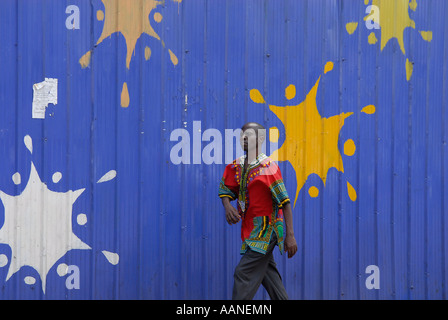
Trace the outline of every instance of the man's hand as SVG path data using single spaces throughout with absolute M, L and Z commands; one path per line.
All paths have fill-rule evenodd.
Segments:
M 239 214 L 238 213 L 237 209 L 236 209 L 231 205 L 230 200 L 229 198 L 225 197 L 221 199 L 223 200 L 222 201 L 225 209 L 226 220 L 230 225 L 235 224 L 239 222 L 241 218 Z
M 292 215 L 292 211 L 290 203 L 288 203 L 284 205 L 283 209 L 284 219 L 286 226 L 286 234 L 284 244 L 285 253 L 286 251 L 288 254 L 288 258 L 292 258 L 295 254 L 297 251 L 297 245 L 294 234 Z
M 284 246 L 285 248 L 285 252 L 289 253 L 288 254 L 288 258 L 291 258 L 296 254 L 297 250 L 297 244 L 294 235 L 289 235 L 287 234 L 285 238 Z

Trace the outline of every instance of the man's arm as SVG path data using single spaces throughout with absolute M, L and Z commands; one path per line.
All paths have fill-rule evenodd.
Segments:
M 288 258 L 290 258 L 294 256 L 297 251 L 297 244 L 295 239 L 293 226 L 292 211 L 290 203 L 288 203 L 283 206 L 283 211 L 284 219 L 286 230 L 286 234 L 284 243 L 285 247 L 285 252 L 288 252 Z
M 222 197 L 222 203 L 225 209 L 226 219 L 229 224 L 235 224 L 239 222 L 241 217 L 240 216 L 235 208 L 231 205 L 229 197 Z

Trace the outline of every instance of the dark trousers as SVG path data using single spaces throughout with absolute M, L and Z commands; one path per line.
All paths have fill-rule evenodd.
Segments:
M 266 254 L 259 253 L 249 248 L 242 257 L 234 272 L 234 283 L 232 299 L 235 300 L 251 300 L 255 295 L 261 283 L 263 285 L 272 300 L 287 300 L 288 297 L 275 263 L 273 255 L 273 250 L 277 242 L 277 238 L 274 231 Z

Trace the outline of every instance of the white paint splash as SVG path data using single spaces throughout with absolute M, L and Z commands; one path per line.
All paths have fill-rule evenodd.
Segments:
M 8 273 L 6 277 L 6 282 L 24 266 L 30 266 L 37 271 L 41 279 L 43 293 L 45 291 L 47 274 L 54 264 L 71 250 L 76 249 L 86 250 L 92 248 L 74 234 L 72 228 L 72 213 L 73 205 L 78 198 L 85 190 L 84 188 L 72 191 L 62 192 L 51 191 L 46 184 L 41 181 L 33 162 L 31 162 L 31 172 L 26 186 L 22 193 L 16 196 L 9 195 L 0 190 L 0 197 L 4 207 L 4 223 L 0 230 L 0 243 L 9 245 L 11 249 L 11 255 Z M 108 261 L 114 265 L 118 263 L 119 255 L 102 251 Z M 32 138 L 28 135 L 23 139 L 27 149 L 32 153 Z M 8 257 L 2 253 L 0 257 L 0 268 L 8 265 Z M 87 222 L 87 217 L 80 213 L 77 217 L 77 222 L 82 225 Z M 56 172 L 51 179 L 56 183 L 62 178 L 62 173 Z M 108 181 L 116 177 L 116 172 L 112 170 L 105 175 Z M 34 284 L 36 279 L 27 275 L 23 280 L 28 284 Z M 15 173 L 12 178 L 15 184 L 20 183 L 20 173 Z M 58 267 L 58 275 L 62 271 Z
M 62 193 L 52 191 L 41 181 L 33 163 L 31 163 L 31 172 L 27 185 L 21 194 L 17 196 L 11 196 L 0 190 L 0 197 L 5 209 L 5 221 L 0 233 L 0 243 L 8 244 L 12 251 L 12 260 L 7 274 L 6 281 L 23 266 L 32 266 L 39 274 L 42 281 L 42 288 L 45 293 L 46 276 L 53 265 L 71 249 L 92 249 L 72 232 L 72 207 L 77 198 L 83 193 L 85 189 L 73 190 Z
M 33 84 L 33 91 L 32 114 L 32 118 L 37 119 L 45 119 L 45 113 L 46 109 L 50 103 L 56 105 L 58 102 L 58 95 L 57 91 L 58 85 L 58 80 L 53 78 L 45 78 L 45 81 L 39 83 Z

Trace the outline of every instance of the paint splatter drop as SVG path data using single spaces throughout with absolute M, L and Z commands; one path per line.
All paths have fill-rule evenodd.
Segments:
M 4 254 L 0 254 L 0 267 L 3 267 L 7 265 L 8 261 L 8 257 Z
M 121 107 L 125 108 L 129 107 L 130 101 L 128 87 L 126 82 L 124 82 L 123 85 L 121 95 Z
M 110 263 L 113 265 L 117 265 L 119 262 L 119 255 L 116 253 L 111 252 L 104 250 L 102 252 L 103 254 L 109 262 Z
M 406 59 L 406 77 L 408 82 L 412 76 L 413 70 L 413 63 L 408 60 L 410 59 Z
M 419 31 L 423 40 L 428 41 L 426 42 L 431 42 L 432 40 L 433 35 L 432 31 Z
M 296 94 L 296 88 L 295 86 L 291 84 L 285 90 L 285 95 L 286 99 L 290 100 L 294 98 L 295 98 Z
M 170 57 L 171 61 L 174 64 L 172 65 L 177 65 L 178 63 L 178 59 L 176 55 L 170 50 L 168 50 L 169 52 Z
M 62 177 L 62 173 L 60 172 L 55 172 L 52 177 L 52 181 L 55 183 L 58 183 L 61 179 Z
M 333 70 L 334 64 L 334 63 L 330 61 L 326 63 L 324 69 L 324 74 L 326 74 L 331 71 Z
M 159 12 L 156 12 L 154 15 L 154 21 L 158 23 L 160 23 L 162 21 L 163 17 Z
M 344 144 L 344 154 L 348 156 L 352 156 L 354 155 L 356 150 L 356 146 L 353 140 L 352 139 L 348 139 Z
M 31 276 L 28 276 L 24 278 L 24 282 L 28 285 L 32 285 L 36 283 L 36 279 L 35 278 Z
M 24 143 L 26 147 L 32 155 L 33 150 L 33 146 L 31 137 L 28 135 L 27 134 L 24 138 Z
M 66 274 L 67 276 L 68 270 L 68 265 L 64 263 L 62 263 L 58 265 L 57 270 L 57 274 L 61 277 L 65 276 Z
M 251 89 L 253 90 L 250 90 L 250 97 L 253 102 L 261 104 L 265 104 L 266 103 L 263 97 L 259 91 L 260 90 L 255 89 Z
M 145 47 L 145 60 L 148 61 L 150 59 L 151 55 L 151 49 L 149 47 Z
M 347 189 L 349 197 L 351 200 L 351 201 L 355 202 L 357 198 L 357 194 L 356 191 L 351 184 L 347 181 Z
M 99 21 L 103 21 L 104 19 L 104 12 L 101 10 L 97 10 L 97 14 L 96 14 L 98 22 Z
M 84 226 L 87 222 L 87 216 L 85 214 L 81 213 L 77 215 L 77 221 L 78 225 Z
M 109 181 L 115 178 L 117 173 L 116 172 L 115 170 L 111 170 L 108 172 L 100 178 L 97 182 L 98 183 L 102 183 L 108 181 Z
M 367 114 L 374 114 L 376 110 L 375 106 L 373 105 L 367 105 L 369 106 L 366 106 L 360 111 Z
M 80 59 L 79 62 L 82 68 L 83 69 L 87 68 L 90 64 L 92 51 L 89 51 L 83 55 Z
M 346 30 L 350 35 L 353 34 L 356 30 L 358 26 L 358 22 L 350 22 L 346 24 Z
M 373 45 L 374 43 L 375 45 L 378 41 L 374 32 L 371 32 L 368 37 L 368 43 Z
M 17 173 L 13 174 L 12 179 L 13 183 L 17 185 L 19 185 L 21 182 L 21 176 L 19 172 L 15 172 Z
M 313 186 L 309 188 L 308 192 L 310 196 L 310 197 L 314 198 L 318 197 L 319 193 L 319 189 L 317 187 Z

